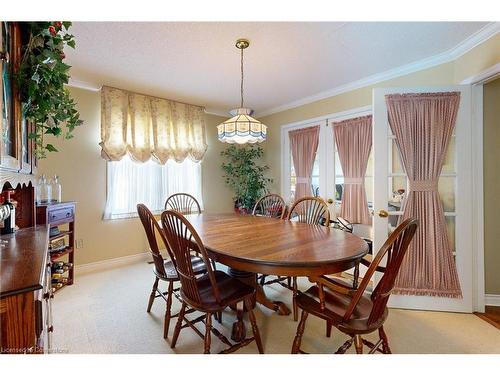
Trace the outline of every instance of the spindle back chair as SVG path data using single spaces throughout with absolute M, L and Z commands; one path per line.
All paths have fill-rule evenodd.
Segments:
M 191 195 L 187 193 L 177 193 L 168 197 L 165 203 L 165 210 L 172 210 L 180 212 L 186 215 L 196 213 L 201 213 L 201 208 L 199 203 L 196 198 Z
M 393 289 L 402 262 L 419 223 L 416 219 L 405 219 L 392 233 L 371 262 L 363 260 L 368 269 L 358 289 L 347 288 L 343 289 L 336 283 L 331 283 L 328 277 L 309 278 L 317 284 L 299 295 L 297 299 L 298 306 L 303 310 L 292 349 L 292 353 L 299 353 L 301 340 L 305 327 L 305 323 L 309 313 L 326 320 L 338 329 L 351 337 L 335 353 L 344 353 L 354 342 L 357 353 L 363 353 L 363 343 L 370 347 L 370 353 L 377 351 L 388 354 L 391 352 L 383 326 L 388 316 L 387 303 Z M 384 274 L 369 297 L 365 295 L 366 289 L 375 272 L 380 272 Z M 374 344 L 362 338 L 361 335 L 370 333 L 379 330 L 379 341 Z M 380 265 L 384 258 L 386 262 L 385 266 Z
M 229 347 L 220 353 L 230 353 L 255 340 L 260 353 L 264 353 L 253 310 L 253 300 L 255 296 L 255 288 L 240 281 L 221 271 L 214 270 L 206 250 L 201 239 L 195 229 L 184 215 L 174 210 L 167 210 L 162 213 L 161 220 L 167 241 L 172 253 L 174 264 L 180 279 L 181 285 L 180 291 L 182 299 L 182 307 L 172 340 L 171 347 L 175 347 L 181 329 L 189 326 L 201 336 L 201 332 L 193 324 L 200 321 L 200 318 L 190 321 L 185 319 L 187 324 L 183 326 L 184 312 L 188 306 L 205 313 L 204 317 L 206 329 L 204 337 L 204 353 L 210 353 L 211 333 L 215 334 L 220 340 Z M 235 306 L 243 303 L 248 312 L 254 336 L 239 343 L 233 344 L 212 326 L 212 316 L 222 312 L 227 306 Z M 197 277 L 191 260 L 193 250 L 198 253 L 206 267 L 207 273 L 201 277 Z
M 295 202 L 290 209 L 286 220 L 297 221 L 303 223 L 314 225 L 323 225 L 328 226 L 330 222 L 330 214 L 328 206 L 324 200 L 318 197 L 303 197 Z M 296 322 L 298 319 L 298 310 L 296 302 L 297 293 L 298 293 L 297 277 L 295 275 L 292 279 L 293 303 L 293 317 Z
M 263 216 L 273 218 L 283 218 L 285 214 L 286 210 L 286 205 L 284 199 L 280 195 L 276 194 L 269 194 L 260 198 L 256 203 L 253 209 L 252 214 L 253 215 Z
M 330 214 L 328 206 L 324 200 L 318 197 L 303 197 L 295 202 L 290 209 L 286 220 L 298 221 L 298 222 L 316 225 L 322 225 L 322 223 L 330 223 Z
M 148 302 L 147 311 L 149 313 L 156 298 L 160 297 L 164 299 L 166 303 L 166 307 L 164 325 L 164 338 L 168 338 L 170 319 L 177 316 L 177 314 L 171 315 L 172 296 L 176 296 L 177 289 L 174 289 L 174 282 L 180 281 L 172 261 L 172 254 L 167 244 L 166 238 L 155 217 L 151 211 L 143 204 L 137 204 L 137 210 L 138 214 L 145 231 L 148 241 L 154 265 L 153 273 L 154 271 L 155 278 Z M 195 270 L 197 274 L 205 273 L 206 269 L 198 257 L 193 257 L 192 261 L 195 265 Z M 160 238 L 165 247 L 170 260 L 165 260 L 160 251 L 158 244 Z M 168 288 L 167 292 L 161 291 L 158 286 L 160 280 L 164 281 L 168 283 Z

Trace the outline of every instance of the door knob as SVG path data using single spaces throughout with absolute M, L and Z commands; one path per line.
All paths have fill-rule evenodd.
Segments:
M 384 218 L 389 216 L 389 214 L 386 210 L 382 210 L 382 209 L 377 212 L 377 213 L 379 216 L 380 217 Z
M 327 201 L 328 204 L 332 204 L 333 203 L 333 199 L 329 198 Z

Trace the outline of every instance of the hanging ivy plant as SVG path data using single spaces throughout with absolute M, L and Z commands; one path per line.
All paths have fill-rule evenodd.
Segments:
M 58 137 L 62 136 L 66 139 L 72 138 L 74 128 L 82 124 L 74 101 L 71 97 L 69 92 L 64 85 L 68 83 L 70 66 L 63 62 L 65 58 L 64 48 L 68 46 L 75 49 L 75 37 L 68 32 L 72 22 L 57 22 L 23 22 L 24 34 L 30 37 L 23 46 L 21 62 L 17 76 L 23 107 L 23 114 L 26 119 L 33 122 L 35 126 L 35 131 L 29 134 L 29 138 L 34 139 L 36 144 L 36 156 L 43 159 L 46 155 L 46 151 L 53 152 L 58 151 L 51 143 L 45 143 L 44 136 L 51 135 Z

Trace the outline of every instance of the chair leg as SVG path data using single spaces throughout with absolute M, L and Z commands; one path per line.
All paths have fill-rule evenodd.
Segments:
M 308 314 L 305 310 L 302 310 L 301 319 L 298 325 L 296 335 L 293 344 L 291 354 L 295 354 L 299 353 L 302 337 L 305 329 L 305 325 Z
M 383 328 L 383 326 L 382 325 L 379 329 L 379 338 L 383 340 L 382 343 L 382 347 L 384 354 L 392 354 L 388 341 L 387 336 Z
M 153 304 L 156 294 L 159 281 L 159 277 L 155 277 L 155 280 L 152 289 L 149 299 L 148 303 L 147 312 L 149 313 Z
M 216 321 L 220 324 L 222 324 L 222 311 L 219 311 L 214 314 Z
M 352 337 L 344 343 L 335 353 L 336 354 L 343 354 L 351 347 L 354 340 L 354 338 Z
M 328 321 L 326 321 L 326 337 L 331 337 L 332 325 L 332 323 Z
M 289 288 L 293 287 L 292 286 L 292 279 L 291 277 L 287 277 L 287 283 Z
M 205 324 L 206 326 L 206 330 L 204 340 L 204 354 L 210 354 L 211 339 L 212 319 L 212 314 L 207 312 L 206 316 L 206 320 Z
M 245 300 L 244 302 L 249 315 L 249 319 L 252 327 L 253 335 L 257 345 L 260 354 L 263 354 L 264 352 L 260 334 L 256 321 L 254 313 L 252 308 L 252 304 L 251 300 Z
M 185 313 L 186 307 L 186 305 L 183 301 L 181 309 L 179 313 L 173 336 L 171 346 L 171 348 L 175 348 L 176 342 L 178 338 L 182 325 Z
M 169 327 L 171 314 L 172 297 L 173 293 L 173 283 L 174 282 L 170 281 L 168 287 L 168 291 L 167 298 L 165 315 L 164 328 L 164 338 L 165 340 L 168 336 Z
M 260 278 L 260 285 L 263 286 L 264 286 L 265 282 L 266 275 L 262 274 Z
M 297 277 L 293 277 L 293 317 L 294 321 L 297 321 L 298 319 L 298 307 L 296 301 L 297 294 L 298 292 L 297 281 Z
M 354 340 L 355 347 L 357 355 L 358 354 L 362 354 L 363 352 L 363 342 L 361 336 L 362 335 L 355 335 Z

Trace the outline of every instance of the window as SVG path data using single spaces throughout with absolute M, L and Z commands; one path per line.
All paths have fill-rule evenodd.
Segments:
M 319 196 L 319 174 L 320 176 L 319 167 L 319 152 L 317 152 L 314 160 L 312 173 L 311 178 L 312 179 L 311 184 L 311 195 L 315 196 Z M 291 194 L 290 199 L 293 202 L 295 199 L 295 192 L 296 176 L 294 168 L 293 158 L 290 152 L 290 190 Z
M 133 217 L 137 216 L 136 207 L 137 203 L 144 203 L 154 214 L 163 211 L 166 198 L 174 193 L 183 192 L 193 195 L 203 208 L 201 189 L 201 164 L 187 158 L 181 163 L 170 160 L 163 166 L 151 160 L 144 163 L 137 163 L 131 160 L 128 156 L 124 156 L 120 161 L 108 161 L 107 166 L 107 199 L 104 214 L 104 219 L 115 219 Z
M 335 199 L 338 204 L 341 202 L 344 183 L 344 178 L 342 168 L 340 161 L 339 155 L 336 146 L 335 148 Z M 365 187 L 368 205 L 372 209 L 374 196 L 373 189 L 373 146 L 368 160 L 367 167 L 365 175 Z

